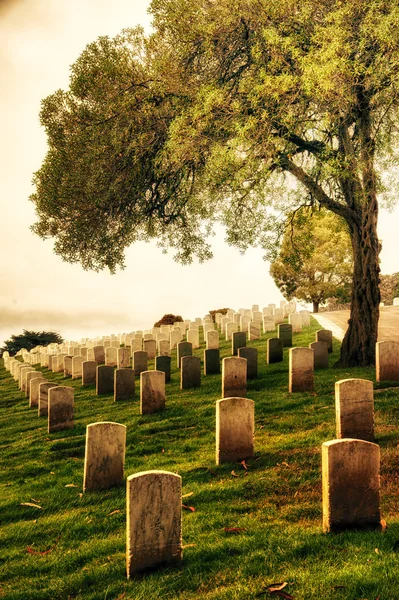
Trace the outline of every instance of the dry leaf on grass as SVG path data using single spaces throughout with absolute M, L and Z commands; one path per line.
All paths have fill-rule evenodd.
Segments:
M 27 547 L 27 549 L 26 549 L 28 553 L 38 555 L 44 555 L 48 554 L 54 550 L 61 536 L 59 536 L 56 540 L 53 546 L 49 549 L 45 551 L 36 551 L 31 548 L 33 547 Z
M 247 465 L 245 460 L 242 460 L 244 461 L 240 461 L 242 462 L 240 463 L 247 472 L 248 469 L 248 465 Z
M 119 513 L 121 513 L 121 510 L 117 509 L 113 511 L 112 512 L 107 514 L 107 516 L 109 516 Z
M 196 510 L 196 508 L 192 506 L 187 506 L 189 505 L 182 504 L 182 508 L 189 510 L 192 512 L 195 512 Z
M 25 506 L 32 507 L 40 509 L 43 509 L 43 507 L 39 505 L 29 502 L 24 502 L 19 504 L 22 506 Z
M 182 498 L 186 498 L 190 497 L 195 493 L 191 492 L 189 493 L 185 493 L 187 494 L 182 495 Z
M 274 583 L 269 585 L 268 587 L 268 591 L 271 592 L 280 591 L 284 589 L 288 584 L 288 582 L 285 582 L 281 583 Z
M 74 488 L 79 487 L 75 484 L 67 484 L 66 483 L 65 488 Z
M 183 549 L 194 547 L 196 547 L 196 544 L 186 544 L 188 545 L 183 545 L 182 548 Z
M 238 477 L 240 476 L 236 474 L 234 470 L 231 471 L 231 475 L 233 475 L 234 477 Z

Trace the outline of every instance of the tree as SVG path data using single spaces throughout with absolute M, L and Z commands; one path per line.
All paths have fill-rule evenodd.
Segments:
M 157 238 L 161 246 L 177 248 L 176 259 L 188 263 L 193 255 L 203 260 L 211 255 L 207 238 L 216 220 L 226 225 L 227 241 L 244 250 L 250 245 L 262 246 L 269 254 L 274 240 L 269 231 L 278 228 L 278 220 L 302 204 L 324 208 L 345 219 L 350 235 L 354 262 L 350 322 L 340 350 L 342 366 L 374 364 L 379 314 L 379 242 L 376 230 L 381 173 L 389 161 L 396 143 L 399 88 L 399 11 L 395 0 L 320 0 L 282 0 L 277 3 L 264 0 L 152 0 L 154 32 L 147 40 L 140 30 L 127 31 L 113 40 L 102 38 L 88 46 L 72 68 L 69 91 L 55 93 L 44 101 L 40 118 L 48 133 L 49 153 L 35 177 L 36 192 L 32 197 L 39 219 L 33 230 L 42 237 L 55 237 L 55 249 L 66 261 L 81 262 L 86 269 L 123 266 L 123 250 L 135 240 Z
M 27 330 L 23 330 L 23 334 L 12 335 L 9 340 L 6 340 L 4 346 L 0 348 L 1 356 L 7 350 L 12 357 L 20 350 L 23 349 L 30 350 L 39 345 L 46 346 L 51 343 L 55 343 L 59 344 L 63 342 L 63 338 L 58 333 L 42 331 L 38 332 Z
M 164 315 L 161 319 L 154 324 L 154 327 L 159 327 L 165 325 L 172 325 L 176 322 L 183 322 L 183 318 L 180 316 L 169 313 Z
M 350 238 L 343 220 L 324 210 L 310 214 L 302 209 L 292 215 L 285 232 L 278 257 L 270 266 L 270 272 L 277 286 L 288 301 L 294 298 L 313 303 L 313 312 L 317 313 L 320 305 L 330 298 L 338 298 L 343 302 L 350 302 L 351 284 L 353 268 Z
M 389 275 L 381 275 L 380 279 L 380 283 L 381 301 L 388 305 L 392 305 L 394 298 L 399 296 L 399 272 Z

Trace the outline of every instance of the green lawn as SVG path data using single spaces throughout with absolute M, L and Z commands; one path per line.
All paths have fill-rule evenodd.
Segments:
M 385 533 L 360 531 L 323 535 L 321 524 L 321 443 L 335 438 L 334 381 L 352 376 L 375 380 L 374 368 L 316 371 L 314 393 L 288 394 L 288 349 L 284 350 L 284 363 L 266 365 L 266 336 L 259 340 L 249 344 L 259 349 L 259 378 L 248 382 L 247 397 L 255 401 L 255 459 L 248 461 L 248 471 L 240 463 L 215 467 L 215 401 L 220 398 L 221 379 L 218 375 L 203 377 L 201 389 L 180 391 L 174 351 L 172 381 L 167 387 L 167 410 L 155 415 L 139 416 L 139 389 L 134 401 L 114 403 L 111 396 L 96 397 L 94 387 L 82 389 L 78 382 L 41 368 L 49 380 L 75 387 L 75 428 L 49 436 L 46 418 L 39 418 L 0 361 L 0 598 L 17 600 L 94 599 L 235 599 L 268 598 L 371 600 L 399 600 L 399 500 L 398 459 L 399 389 L 379 389 L 375 396 L 376 438 L 381 447 L 382 518 L 388 523 Z M 181 474 L 183 483 L 183 502 L 196 510 L 183 509 L 183 561 L 179 567 L 165 567 L 127 582 L 125 571 L 125 486 L 82 495 L 83 466 L 86 424 L 105 420 L 127 425 L 126 475 L 157 468 Z M 294 346 L 308 346 L 319 326 L 314 320 L 305 333 L 294 335 Z M 221 343 L 221 357 L 231 356 L 231 343 Z M 268 585 L 287 582 L 282 592 L 269 592 Z M 330 361 L 331 367 L 338 356 L 338 342 Z M 30 502 L 42 508 L 21 505 Z M 195 353 L 202 358 L 203 348 Z

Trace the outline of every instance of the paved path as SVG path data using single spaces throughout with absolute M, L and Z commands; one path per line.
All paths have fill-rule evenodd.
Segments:
M 389 340 L 399 341 L 399 306 L 380 307 L 380 315 L 378 341 Z M 324 312 L 312 315 L 320 324 L 324 328 L 331 329 L 333 332 L 333 336 L 338 339 L 342 340 L 347 327 L 347 322 L 349 318 L 349 310 L 344 310 L 342 311 L 338 311 Z

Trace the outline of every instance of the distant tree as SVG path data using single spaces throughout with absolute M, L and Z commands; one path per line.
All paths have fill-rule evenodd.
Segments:
M 335 298 L 344 303 L 350 301 L 353 263 L 350 239 L 345 223 L 342 219 L 327 211 L 320 211 L 312 213 L 305 209 L 301 209 L 293 215 L 283 237 L 280 253 L 276 260 L 271 264 L 270 272 L 277 286 L 287 300 L 296 298 L 313 304 L 313 312 L 318 312 L 320 305 L 330 298 Z
M 4 346 L 0 350 L 0 355 L 2 355 L 4 351 L 8 351 L 13 357 L 17 352 L 23 348 L 30 350 L 38 345 L 45 346 L 49 345 L 51 343 L 61 343 L 65 340 L 57 333 L 43 331 L 39 332 L 23 330 L 23 333 L 18 335 L 12 335 L 9 340 L 5 341 Z
M 209 313 L 212 317 L 212 318 L 215 323 L 215 317 L 216 313 L 221 313 L 222 315 L 226 315 L 228 310 L 230 309 L 226 308 L 222 308 L 220 309 L 214 310 L 210 310 Z
M 169 314 L 165 314 L 161 319 L 154 324 L 154 327 L 159 327 L 165 325 L 172 325 L 176 322 L 183 322 L 183 318 L 179 315 L 175 315 L 170 313 Z
M 391 305 L 394 298 L 399 296 L 399 272 L 393 274 L 383 275 L 380 276 L 380 286 L 381 300 L 384 304 Z

